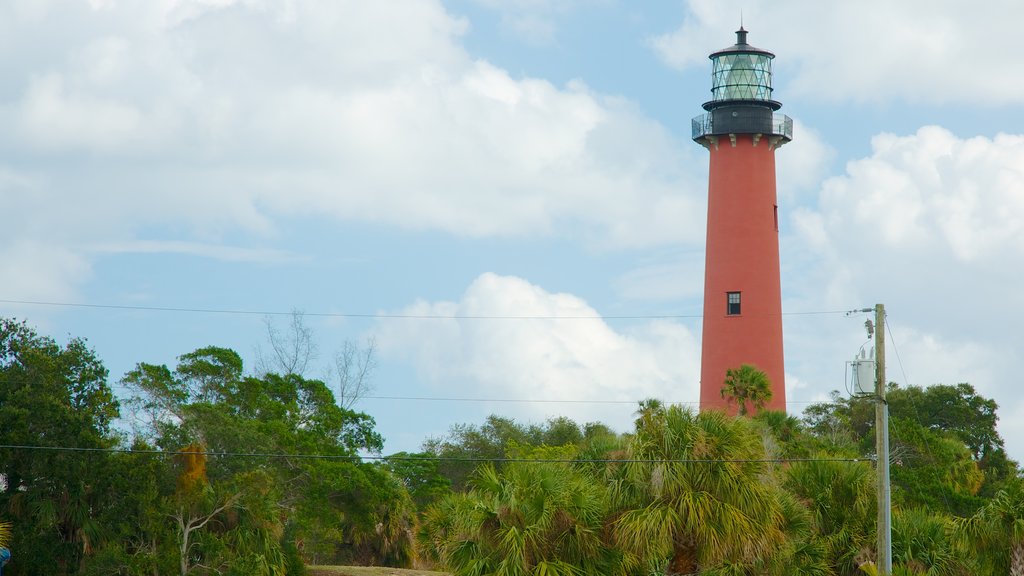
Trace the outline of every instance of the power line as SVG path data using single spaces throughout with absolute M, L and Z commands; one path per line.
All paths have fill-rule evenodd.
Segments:
M 446 397 L 403 396 L 361 396 L 359 400 L 380 400 L 413 401 L 454 402 L 527 403 L 577 404 L 638 404 L 640 400 L 598 400 L 576 399 L 531 399 L 497 398 Z M 788 400 L 785 404 L 812 404 L 825 401 L 805 400 Z M 688 405 L 697 405 L 700 401 L 665 401 L 669 404 Z
M 0 449 L 35 451 L 136 454 L 167 456 L 190 455 L 200 455 L 216 457 L 229 457 L 275 459 L 314 459 L 359 462 L 364 460 L 379 461 L 424 461 L 447 462 L 488 463 L 645 463 L 653 464 L 674 463 L 684 464 L 749 463 L 862 462 L 870 462 L 872 458 L 776 458 L 754 459 L 547 459 L 462 457 L 416 456 L 333 455 L 298 453 L 252 452 L 180 451 L 122 448 L 99 448 L 56 446 L 16 445 L 0 444 Z
M 429 320 L 644 320 L 667 319 L 701 319 L 703 314 L 661 314 L 639 315 L 453 315 L 431 314 L 353 313 L 311 312 L 302 312 L 303 316 L 335 318 L 396 319 Z M 8 304 L 59 307 L 187 313 L 235 315 L 283 316 L 291 316 L 294 312 L 228 309 L 123 305 L 0 299 L 0 303 Z M 822 315 L 843 314 L 847 311 L 839 310 L 825 310 L 821 311 L 784 312 L 782 316 Z
M 615 315 L 611 316 L 591 315 L 453 315 L 418 314 L 359 313 L 301 312 L 303 316 L 321 317 L 382 319 L 407 319 L 504 320 L 545 320 L 556 319 L 579 320 L 632 319 L 700 318 L 701 315 L 662 314 L 658 315 Z M 291 316 L 294 312 L 207 308 L 161 307 L 157 306 L 114 305 L 98 304 L 0 299 L 0 303 L 43 306 L 146 311 L 240 315 L 279 316 Z

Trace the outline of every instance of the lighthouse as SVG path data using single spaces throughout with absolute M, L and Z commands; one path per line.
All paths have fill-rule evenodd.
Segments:
M 773 395 L 763 409 L 785 411 L 785 393 L 779 250 L 779 218 L 776 191 L 775 150 L 792 139 L 792 119 L 777 112 L 782 104 L 772 98 L 772 62 L 775 54 L 747 44 L 747 31 L 739 28 L 735 45 L 712 53 L 712 99 L 702 105 L 706 112 L 692 120 L 692 139 L 710 151 L 700 394 L 700 410 L 720 409 L 735 413 L 737 406 L 721 395 L 727 371 L 748 363 L 768 375 Z

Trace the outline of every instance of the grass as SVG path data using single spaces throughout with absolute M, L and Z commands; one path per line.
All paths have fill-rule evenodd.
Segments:
M 382 567 L 335 566 L 307 566 L 309 576 L 448 576 L 447 573 L 421 570 L 412 570 Z

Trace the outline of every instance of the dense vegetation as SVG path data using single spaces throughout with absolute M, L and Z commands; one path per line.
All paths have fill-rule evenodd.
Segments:
M 592 574 L 845 575 L 871 573 L 875 538 L 872 403 L 841 397 L 807 408 L 802 419 L 763 410 L 752 417 L 729 417 L 717 412 L 699 413 L 649 400 L 639 404 L 633 430 L 621 435 L 598 423 L 580 424 L 561 417 L 529 426 L 495 415 L 480 425 L 459 425 L 443 438 L 427 439 L 421 452 L 371 459 L 384 445 L 371 417 L 354 410 L 323 382 L 288 371 L 247 373 L 237 352 L 212 346 L 182 355 L 174 368 L 141 362 L 118 382 L 125 392 L 116 396 L 102 363 L 81 339 L 61 345 L 20 322 L 0 319 L 0 546 L 6 539 L 15 556 L 4 575 L 304 574 L 306 564 L 431 565 L 459 576 Z M 996 429 L 997 405 L 966 384 L 890 389 L 895 562 L 900 575 L 1024 574 L 1024 491 L 1016 464 L 1008 459 Z M 756 394 L 744 398 L 756 409 Z

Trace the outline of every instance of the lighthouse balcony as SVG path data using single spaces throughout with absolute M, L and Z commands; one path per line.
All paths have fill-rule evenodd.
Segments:
M 758 134 L 767 138 L 777 139 L 780 145 L 791 140 L 793 135 L 793 120 L 785 114 L 773 112 L 769 109 L 753 106 L 731 106 L 715 109 L 692 119 L 692 139 L 700 143 L 707 138 L 740 134 Z

